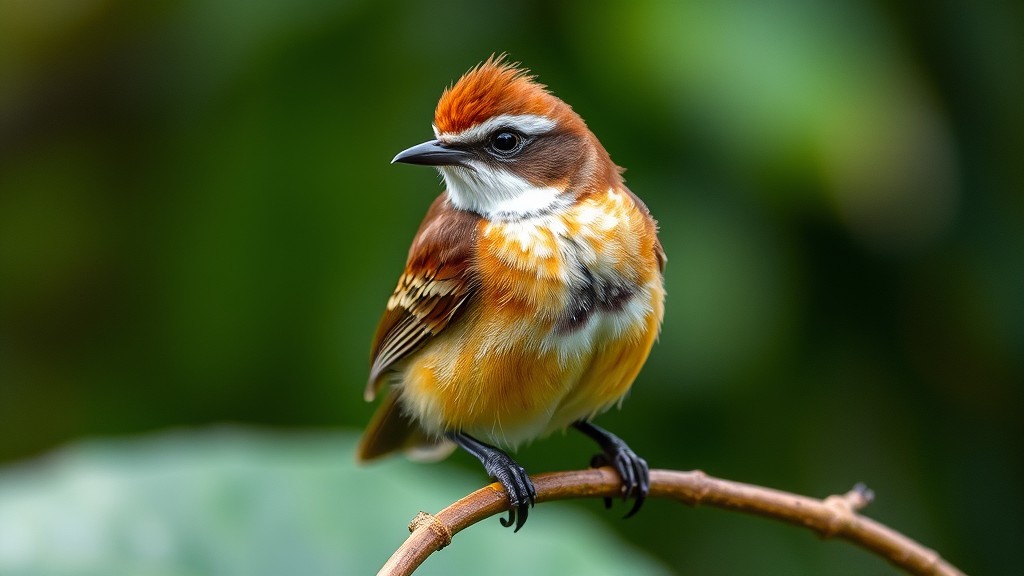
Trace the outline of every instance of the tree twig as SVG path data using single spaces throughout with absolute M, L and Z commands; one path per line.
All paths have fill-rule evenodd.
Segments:
M 752 485 L 715 478 L 698 471 L 651 470 L 650 497 L 674 499 L 689 505 L 705 504 L 773 518 L 812 529 L 825 538 L 841 538 L 884 558 L 911 574 L 923 576 L 963 576 L 962 572 L 944 560 L 935 552 L 896 531 L 857 513 L 872 500 L 872 493 L 860 484 L 845 495 L 835 495 L 821 500 Z M 459 500 L 435 515 L 420 512 L 410 525 L 411 535 L 380 570 L 377 576 L 408 576 L 431 554 L 449 544 L 455 534 L 477 522 L 508 509 L 507 493 L 495 482 Z M 542 474 L 532 477 L 537 493 L 537 502 L 586 497 L 614 497 L 619 495 L 620 480 L 612 468 L 593 469 Z

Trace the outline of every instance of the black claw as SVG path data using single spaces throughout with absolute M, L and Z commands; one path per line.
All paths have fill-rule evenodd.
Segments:
M 516 515 L 515 508 L 508 510 L 508 518 L 499 518 L 500 524 L 504 527 L 509 527 L 514 523 Z
M 525 523 L 527 519 L 529 506 L 522 504 L 519 508 L 518 516 L 514 533 L 519 531 Z
M 620 452 L 615 456 L 615 467 L 622 479 L 623 484 L 622 489 L 622 499 L 624 501 L 631 497 L 636 489 L 638 482 L 633 466 L 634 462 L 630 460 L 627 454 Z
M 507 493 L 509 504 L 508 517 L 498 519 L 503 527 L 515 525 L 514 532 L 518 532 L 526 522 L 530 508 L 535 504 L 536 490 L 525 469 L 507 454 L 501 450 L 483 443 L 465 434 L 450 434 L 449 437 L 461 447 L 478 458 L 491 478 L 501 484 Z
M 628 518 L 634 515 L 640 509 L 648 494 L 650 485 L 649 478 L 649 469 L 647 463 L 634 452 L 618 437 L 590 423 L 582 421 L 573 425 L 599 443 L 605 453 L 594 456 L 591 460 L 591 467 L 598 467 L 609 465 L 615 469 L 622 481 L 621 491 L 623 500 L 634 499 L 633 505 L 624 518 Z M 605 508 L 611 508 L 611 498 L 604 498 Z
M 528 517 L 530 507 L 535 503 L 536 493 L 535 489 L 525 470 L 506 454 L 496 450 L 486 456 L 483 466 L 491 478 L 502 484 L 508 496 L 510 508 L 508 518 L 501 521 L 503 526 L 508 527 L 515 525 L 514 533 L 523 527 Z
M 640 509 L 645 500 L 645 497 L 641 495 L 638 495 L 635 500 L 633 505 L 628 513 L 623 516 L 623 519 L 627 519 L 631 517 L 637 513 Z

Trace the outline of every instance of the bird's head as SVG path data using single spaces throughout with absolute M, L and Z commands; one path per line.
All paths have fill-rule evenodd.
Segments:
M 604 190 L 621 182 L 620 170 L 613 163 L 600 143 L 570 106 L 550 93 L 525 70 L 499 57 L 492 57 L 468 72 L 442 94 L 436 109 L 433 126 L 436 138 L 398 153 L 393 162 L 436 166 L 443 176 L 450 201 L 457 208 L 475 212 L 489 218 L 516 218 L 569 204 L 588 191 Z

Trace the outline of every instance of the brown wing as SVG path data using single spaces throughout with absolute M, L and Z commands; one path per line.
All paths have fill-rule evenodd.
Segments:
M 365 394 L 367 401 L 374 399 L 382 384 L 384 374 L 398 362 L 421 347 L 433 336 L 439 333 L 464 311 L 477 286 L 473 262 L 473 249 L 479 216 L 453 208 L 443 194 L 431 206 L 412 244 L 405 271 L 388 303 L 374 339 L 370 375 Z

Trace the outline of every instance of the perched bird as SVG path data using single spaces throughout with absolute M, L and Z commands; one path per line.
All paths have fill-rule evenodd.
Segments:
M 359 445 L 358 458 L 364 462 L 398 450 L 422 456 L 444 457 L 457 445 L 477 458 L 508 494 L 511 510 L 501 524 L 521 528 L 537 495 L 525 470 L 503 450 L 571 426 L 595 440 L 602 450 L 591 465 L 613 465 L 623 481 L 622 497 L 636 499 L 627 517 L 636 512 L 649 492 L 648 465 L 620 439 L 590 421 L 623 399 L 644 363 L 659 332 L 663 314 L 665 256 L 647 206 L 624 185 L 620 170 L 578 114 L 518 65 L 492 55 L 443 92 L 432 125 L 436 138 L 400 152 L 392 162 L 436 166 L 447 189 L 432 203 L 412 243 L 404 270 L 375 334 L 366 400 L 384 396 Z

